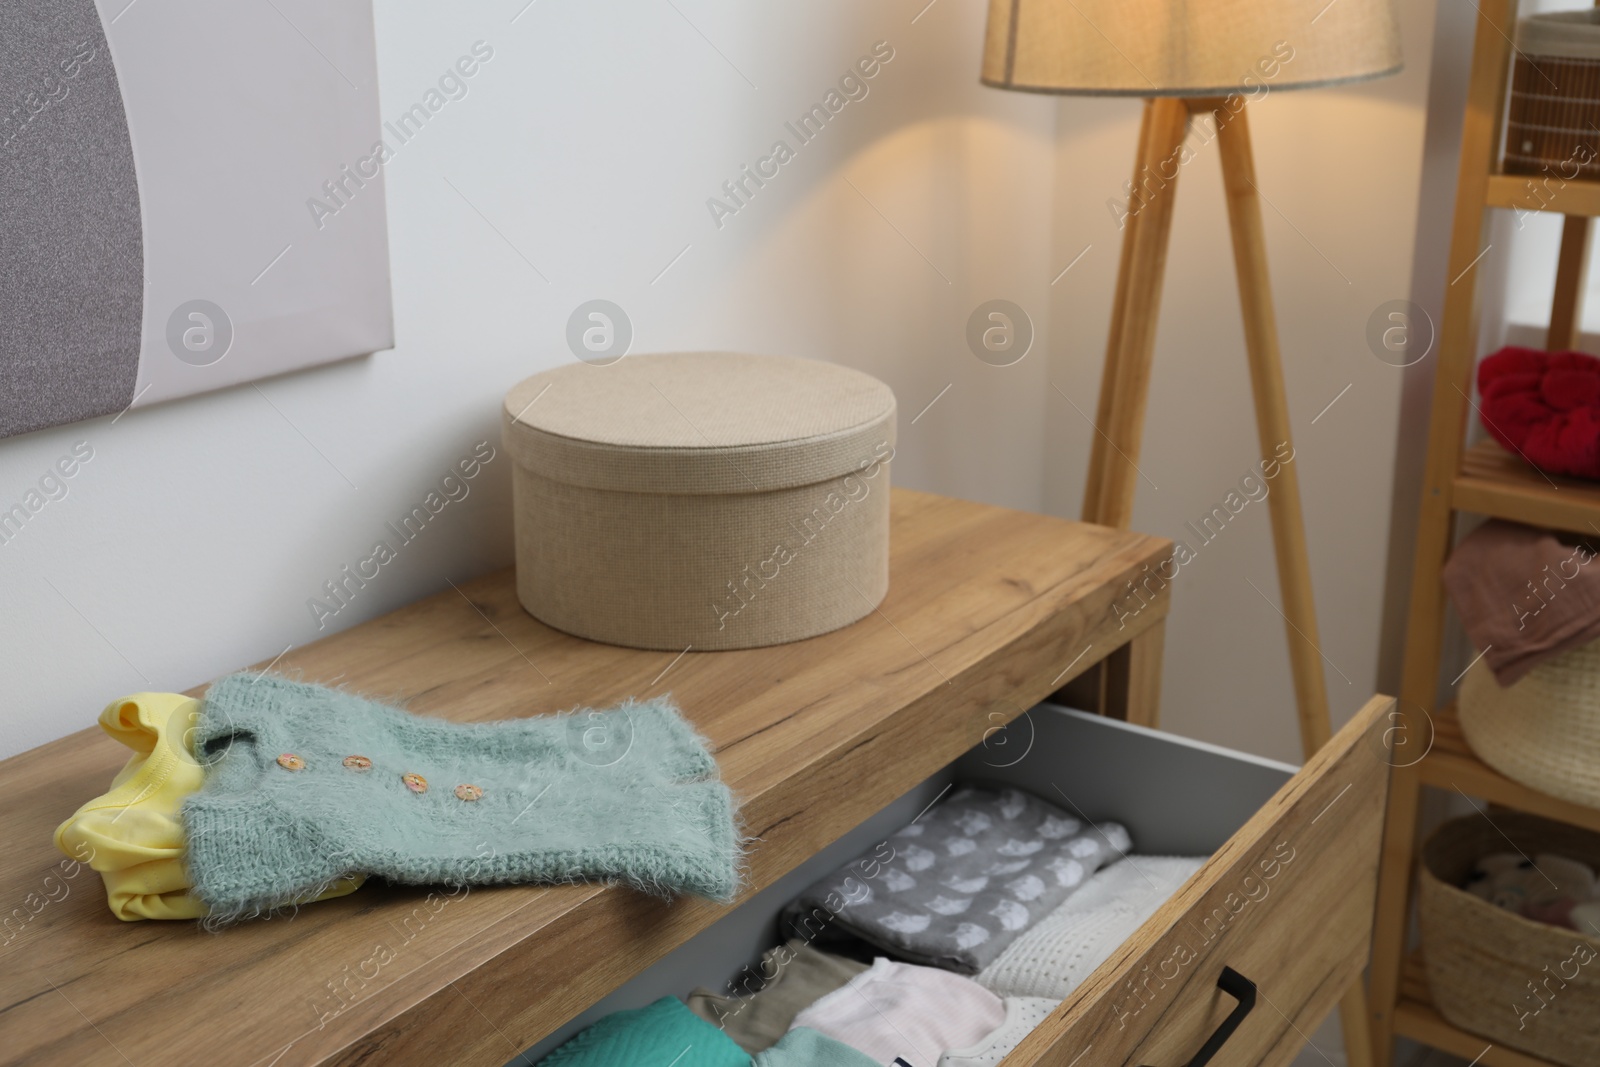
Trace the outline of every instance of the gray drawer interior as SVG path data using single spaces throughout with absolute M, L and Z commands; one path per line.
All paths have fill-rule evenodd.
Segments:
M 1295 767 L 1055 705 L 1040 704 L 955 762 L 952 769 L 959 780 L 1000 782 L 1020 787 L 1094 822 L 1113 818 L 1128 828 L 1137 853 L 1153 855 L 1204 855 L 1216 851 L 1295 773 Z
M 779 942 L 778 917 L 786 904 L 817 879 L 858 856 L 916 817 L 956 780 L 1014 784 L 1092 821 L 1117 820 L 1129 829 L 1137 854 L 1204 855 L 1216 851 L 1294 774 L 1295 767 L 1055 705 L 1040 704 L 881 811 L 567 1023 L 511 1063 L 530 1064 L 597 1019 L 613 1011 L 640 1007 L 667 995 L 683 996 L 699 985 L 720 990 L 745 967 L 757 964 L 763 951 Z

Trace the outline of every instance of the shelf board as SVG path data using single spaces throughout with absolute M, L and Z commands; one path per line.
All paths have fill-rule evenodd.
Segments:
M 1433 714 L 1434 735 L 1432 748 L 1416 767 L 1423 784 L 1483 798 L 1491 802 L 1600 833 L 1600 809 L 1581 805 L 1543 793 L 1508 778 L 1486 764 L 1473 753 L 1463 735 L 1453 702 Z
M 1415 952 L 1407 959 L 1401 978 L 1401 997 L 1394 1014 L 1394 1027 L 1397 1034 L 1416 1040 L 1436 1049 L 1467 1059 L 1479 1067 L 1558 1067 L 1549 1061 L 1495 1044 L 1488 1039 L 1461 1029 L 1444 1018 L 1433 1005 L 1420 952 Z
M 1489 177 L 1485 206 L 1522 211 L 1545 211 L 1569 215 L 1600 216 L 1600 182 L 1587 180 L 1563 181 L 1557 178 L 1547 179 L 1542 175 L 1493 174 Z
M 1600 533 L 1600 483 L 1542 473 L 1495 442 L 1486 438 L 1467 449 L 1453 484 L 1453 504 L 1460 510 L 1586 534 Z

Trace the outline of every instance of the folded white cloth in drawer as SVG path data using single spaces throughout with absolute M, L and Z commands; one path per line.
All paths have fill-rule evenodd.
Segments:
M 937 1067 L 995 1067 L 1037 1026 L 1055 1009 L 1059 1001 L 1045 997 L 1006 997 L 1003 1001 L 1006 1013 L 1004 1022 L 981 1041 L 967 1048 L 948 1050 L 940 1056 Z
M 1013 940 L 993 962 L 977 974 L 976 981 L 1001 996 L 1035 996 L 1063 1000 L 1203 865 L 1206 857 L 1164 857 L 1132 855 L 1099 871 L 1078 891 L 1047 916 Z
M 1006 1022 L 1006 1010 L 1000 998 L 970 979 L 944 970 L 896 962 L 879 957 L 870 968 L 795 1016 L 792 1029 L 806 1027 L 852 1046 L 886 1066 L 899 1060 L 910 1067 L 935 1067 L 945 1050 L 976 1045 Z

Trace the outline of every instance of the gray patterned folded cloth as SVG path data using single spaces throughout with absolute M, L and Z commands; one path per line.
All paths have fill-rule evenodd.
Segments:
M 794 936 L 821 943 L 855 936 L 904 960 L 973 975 L 994 960 L 1018 935 L 1054 909 L 1101 867 L 1125 854 L 1132 846 L 1127 831 L 1117 823 L 1088 824 L 1038 797 L 1016 789 L 964 786 L 864 855 L 804 891 L 785 911 L 785 923 Z

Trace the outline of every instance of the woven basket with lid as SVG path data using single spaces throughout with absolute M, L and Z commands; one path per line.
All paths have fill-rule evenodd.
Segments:
M 1600 60 L 1600 10 L 1588 9 L 1539 13 L 1519 20 L 1505 129 L 1503 170 L 1517 174 L 1545 174 L 1556 180 L 1593 179 L 1600 175 Z
M 895 400 L 887 386 L 865 374 L 832 364 L 777 357 L 708 352 L 633 356 L 609 366 L 575 363 L 533 376 L 510 390 L 503 409 L 504 442 L 513 459 L 518 594 L 526 610 L 550 626 L 585 638 L 624 646 L 679 651 L 748 648 L 802 639 L 845 626 L 873 611 L 888 590 L 889 463 L 895 443 Z
M 1466 672 L 1459 691 L 1458 710 L 1462 734 L 1478 758 L 1508 777 L 1547 794 L 1592 807 L 1600 807 L 1600 644 L 1599 640 L 1561 653 L 1533 668 L 1525 677 L 1508 687 L 1501 687 L 1481 658 Z

